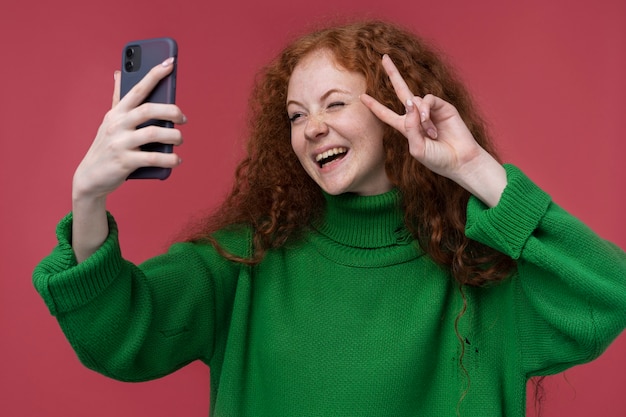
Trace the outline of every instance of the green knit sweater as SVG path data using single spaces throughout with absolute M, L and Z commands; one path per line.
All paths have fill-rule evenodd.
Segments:
M 398 191 L 370 197 L 347 195 L 328 197 L 325 218 L 299 241 L 269 253 L 260 265 L 251 267 L 223 260 L 209 244 L 177 243 L 165 254 L 136 266 L 121 258 L 116 223 L 110 218 L 110 236 L 97 253 L 77 266 L 70 244 L 71 214 L 58 225 L 58 247 L 36 267 L 33 282 L 85 366 L 122 381 L 140 381 L 161 377 L 197 359 L 211 367 L 211 415 L 220 417 L 337 416 L 456 416 L 457 408 L 462 416 L 523 416 L 525 412 L 525 386 L 529 376 L 551 374 L 596 358 L 626 326 L 626 255 L 619 248 L 603 240 L 561 209 L 516 168 L 506 165 L 509 183 L 497 207 L 489 209 L 473 197 L 468 205 L 466 234 L 519 260 L 516 274 L 501 283 L 483 288 L 465 288 L 468 306 L 458 325 L 460 342 L 453 323 L 462 307 L 462 296 L 447 270 L 437 265 L 419 249 L 402 224 Z M 226 249 L 244 255 L 251 244 L 247 231 L 224 231 L 217 234 Z

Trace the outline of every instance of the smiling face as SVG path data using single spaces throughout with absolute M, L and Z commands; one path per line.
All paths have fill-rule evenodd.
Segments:
M 289 80 L 287 99 L 287 110 L 291 123 L 291 145 L 303 167 L 310 177 L 327 193 L 334 195 L 350 192 L 362 195 L 376 195 L 390 190 L 392 186 L 386 174 L 384 166 L 385 155 L 382 141 L 384 128 L 382 122 L 361 103 L 359 95 L 366 92 L 366 84 L 365 77 L 358 73 L 347 71 L 336 63 L 331 53 L 323 50 L 314 52 L 304 57 L 295 68 Z

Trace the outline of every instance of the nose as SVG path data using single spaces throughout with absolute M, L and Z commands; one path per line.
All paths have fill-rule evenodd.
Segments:
M 307 139 L 312 140 L 318 139 L 324 136 L 328 133 L 328 126 L 320 115 L 311 115 L 308 119 L 305 128 L 305 135 Z

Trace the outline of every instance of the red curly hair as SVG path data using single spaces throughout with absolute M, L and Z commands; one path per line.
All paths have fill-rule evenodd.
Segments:
M 317 30 L 296 40 L 284 49 L 275 60 L 260 72 L 250 99 L 249 138 L 246 155 L 237 168 L 233 190 L 215 213 L 204 219 L 190 240 L 202 240 L 211 242 L 222 255 L 232 260 L 253 264 L 260 262 L 267 250 L 282 246 L 290 239 L 295 239 L 323 209 L 324 201 L 321 189 L 304 171 L 291 147 L 290 126 L 286 109 L 287 87 L 294 68 L 308 54 L 321 49 L 330 51 L 340 66 L 363 75 L 367 84 L 367 93 L 398 113 L 404 112 L 404 106 L 397 97 L 381 63 L 382 54 L 389 55 L 415 95 L 433 94 L 454 105 L 478 143 L 488 152 L 498 158 L 483 121 L 464 86 L 437 52 L 424 41 L 408 31 L 388 22 L 366 21 Z M 390 181 L 402 192 L 406 225 L 423 249 L 437 262 L 448 267 L 459 284 L 480 285 L 507 277 L 516 265 L 511 258 L 465 236 L 466 211 L 469 193 L 454 182 L 427 169 L 410 155 L 405 137 L 394 129 L 386 125 L 383 143 L 386 154 L 385 168 Z M 253 257 L 241 258 L 226 252 L 211 235 L 218 230 L 243 225 L 251 227 L 253 235 Z

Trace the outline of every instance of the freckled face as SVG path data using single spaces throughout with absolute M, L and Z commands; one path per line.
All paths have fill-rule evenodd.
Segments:
M 292 147 L 304 169 L 319 186 L 329 194 L 336 195 L 349 192 L 361 195 L 375 195 L 389 191 L 392 187 L 384 168 L 385 157 L 382 142 L 384 128 L 382 122 L 360 101 L 359 96 L 367 91 L 365 77 L 358 73 L 348 71 L 338 65 L 329 51 L 316 51 L 303 58 L 295 68 L 289 81 L 287 99 L 287 110 L 291 123 L 291 141 Z

